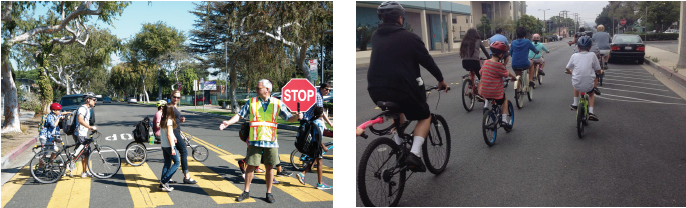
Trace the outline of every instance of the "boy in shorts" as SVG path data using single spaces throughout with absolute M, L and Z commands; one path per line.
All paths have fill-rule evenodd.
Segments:
M 496 41 L 489 45 L 492 53 L 492 58 L 485 61 L 483 66 L 480 72 L 482 77 L 480 88 L 480 91 L 483 97 L 487 99 L 494 99 L 498 105 L 502 105 L 503 109 L 508 109 L 508 104 L 503 83 L 503 78 L 511 77 L 512 79 L 516 79 L 515 75 L 507 70 L 505 64 L 498 62 L 502 59 L 506 59 L 507 46 L 504 42 Z M 502 126 L 507 129 L 512 128 L 512 127 L 507 121 L 507 111 L 505 110 L 502 116 Z M 486 105 L 483 107 L 487 108 L 490 103 L 485 101 Z
M 577 41 L 577 45 L 579 52 L 572 55 L 566 67 L 566 73 L 572 74 L 572 83 L 574 90 L 574 101 L 571 106 L 571 110 L 576 110 L 579 99 L 579 92 L 588 92 L 589 98 L 589 120 L 594 121 L 599 121 L 598 117 L 594 113 L 594 95 L 593 91 L 594 87 L 594 81 L 596 77 L 596 72 L 601 71 L 600 65 L 595 53 L 589 51 L 592 46 L 592 42 L 591 38 L 587 36 L 582 36 Z

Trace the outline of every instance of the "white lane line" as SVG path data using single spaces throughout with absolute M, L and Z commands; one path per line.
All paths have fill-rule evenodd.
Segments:
M 622 86 L 638 88 L 653 90 L 664 91 L 671 91 L 669 90 L 660 89 L 652 88 L 642 87 L 630 85 L 625 85 L 621 84 L 611 83 L 604 82 L 603 84 L 615 85 Z
M 608 76 L 613 76 L 621 77 L 621 76 L 633 78 L 652 78 L 655 77 L 651 74 L 647 74 L 647 76 L 641 76 L 630 74 L 614 73 L 609 73 L 605 72 L 605 75 Z M 626 76 L 629 75 L 631 76 Z
M 651 85 L 660 86 L 665 86 L 662 84 L 654 84 L 650 83 L 638 82 L 630 81 L 619 79 L 612 79 L 611 82 L 617 81 L 621 82 L 625 82 L 639 84 Z M 605 80 L 602 81 L 605 83 Z
M 677 99 L 681 100 L 683 98 L 678 97 L 674 97 L 670 96 L 656 94 L 643 92 L 627 90 L 623 90 L 610 88 L 602 87 L 597 87 L 604 90 L 611 90 L 627 92 L 637 93 L 650 95 L 664 97 L 668 98 Z
M 647 81 L 655 82 L 659 82 L 659 80 L 652 80 L 645 78 L 638 78 L 628 77 L 612 75 L 607 75 L 608 78 L 615 79 L 625 79 L 636 80 L 640 80 L 644 82 Z
M 600 96 L 597 96 L 598 98 L 603 99 L 618 101 L 628 102 L 639 103 L 659 104 L 675 105 L 679 105 L 686 106 L 686 104 L 674 103 L 667 103 L 652 101 L 641 101 L 629 100 L 617 99 Z M 607 94 L 602 94 L 605 95 Z
M 646 103 L 663 104 L 682 105 L 686 105 L 686 104 L 682 103 L 668 103 L 656 101 L 647 100 L 643 99 L 636 98 L 623 96 L 615 95 L 604 93 L 603 92 L 602 96 L 596 96 L 600 98 L 611 99 L 612 101 L 612 98 L 606 98 L 603 96 L 608 96 L 624 98 L 628 99 L 639 100 L 637 101 L 626 101 L 629 102 L 642 102 Z M 619 99 L 614 99 L 617 100 Z M 627 100 L 622 100 L 625 101 Z

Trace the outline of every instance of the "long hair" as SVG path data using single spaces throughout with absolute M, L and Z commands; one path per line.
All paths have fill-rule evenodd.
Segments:
M 162 112 L 162 117 L 160 125 L 160 128 L 164 128 L 166 129 L 169 124 L 167 123 L 168 119 L 171 119 L 174 130 L 177 126 L 175 119 L 174 105 L 170 103 L 168 103 L 164 108 Z
M 472 28 L 467 31 L 465 36 L 463 37 L 460 48 L 460 57 L 463 58 L 468 55 L 467 54 L 468 52 L 471 57 L 475 51 L 476 45 L 476 41 L 481 39 L 476 29 Z

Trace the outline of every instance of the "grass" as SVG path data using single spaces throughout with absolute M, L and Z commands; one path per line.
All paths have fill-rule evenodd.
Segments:
M 233 116 L 236 114 L 234 113 L 222 111 L 208 110 L 203 111 L 202 109 L 191 109 L 187 111 L 192 111 L 201 112 L 210 113 L 227 116 Z M 286 124 L 285 125 L 299 126 L 300 125 L 299 121 L 293 122 L 287 122 L 279 117 L 277 120 L 277 123 L 282 125 Z M 326 124 L 327 128 L 332 129 L 330 125 Z
M 156 102 L 144 103 L 146 102 L 138 102 L 139 104 L 152 105 L 156 105 Z

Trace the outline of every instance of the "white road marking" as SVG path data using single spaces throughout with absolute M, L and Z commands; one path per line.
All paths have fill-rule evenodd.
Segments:
M 617 81 L 622 82 L 634 83 L 643 84 L 650 85 L 661 86 L 665 86 L 662 84 L 655 84 L 649 83 L 639 82 L 635 82 L 619 79 L 612 79 L 611 82 Z M 603 82 L 604 83 L 606 83 L 604 79 Z
M 641 102 L 645 103 L 662 104 L 683 105 L 685 105 L 686 107 L 686 104 L 682 103 L 668 103 L 656 101 L 647 100 L 643 99 L 630 97 L 615 95 L 605 93 L 604 92 L 602 96 L 597 96 L 597 97 L 606 99 L 623 101 L 630 102 Z M 606 98 L 605 96 L 617 97 L 636 100 L 638 101 L 634 101 L 622 100 L 618 99 Z
M 604 87 L 597 87 L 604 90 L 611 90 L 627 92 L 637 93 L 650 95 L 664 97 L 675 99 L 677 99 L 681 100 L 681 98 L 679 97 L 675 97 L 663 95 L 656 94 L 650 93 L 642 92 L 627 90 L 623 90 L 610 88 Z
M 605 75 L 609 78 L 613 79 L 617 78 L 615 79 L 624 79 L 637 80 L 641 80 L 643 82 L 648 81 L 655 82 L 659 82 L 659 80 L 651 80 L 647 78 L 637 78 L 621 76 L 611 75 Z
M 653 90 L 664 91 L 671 91 L 669 90 L 660 89 L 652 88 L 642 87 L 630 85 L 618 84 L 614 83 L 610 83 L 604 82 L 604 84 L 616 85 L 620 86 L 624 86 L 638 88 Z
M 647 74 L 646 76 L 642 76 L 631 74 L 613 73 L 605 73 L 606 76 L 619 77 L 639 78 L 648 79 L 653 78 L 655 77 L 651 74 Z M 628 76 L 629 75 L 631 76 Z

